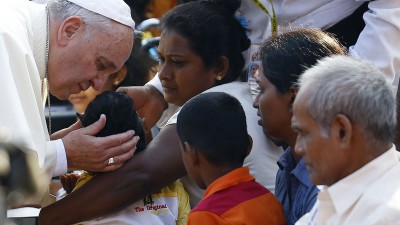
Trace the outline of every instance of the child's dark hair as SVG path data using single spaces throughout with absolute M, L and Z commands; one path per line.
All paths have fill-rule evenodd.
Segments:
M 161 27 L 163 32 L 174 31 L 187 39 L 190 47 L 194 52 L 200 56 L 206 68 L 210 68 L 216 66 L 222 56 L 228 58 L 229 62 L 229 70 L 226 76 L 222 80 L 217 82 L 219 84 L 227 83 L 236 80 L 244 68 L 245 61 L 242 52 L 246 50 L 250 47 L 250 41 L 246 34 L 246 31 L 234 15 L 235 11 L 240 7 L 241 0 L 209 0 L 207 1 L 196 1 L 176 6 L 167 13 L 162 20 Z
M 247 155 L 247 151 L 250 143 L 247 130 L 246 117 L 242 106 L 238 100 L 230 95 L 220 92 L 212 92 L 210 93 L 204 93 L 197 96 L 188 101 L 182 108 L 177 118 L 177 129 L 178 135 L 182 144 L 186 142 L 193 146 L 204 155 L 207 160 L 214 165 L 227 165 L 235 167 L 242 166 L 244 160 Z
M 146 145 L 143 127 L 141 119 L 138 116 L 133 106 L 133 102 L 129 96 L 124 93 L 111 91 L 106 91 L 94 97 L 96 98 L 90 102 L 87 107 L 84 114 L 78 116 L 81 122 L 84 127 L 91 125 L 99 119 L 101 114 L 104 114 L 106 117 L 106 126 L 95 136 L 102 137 L 107 136 L 124 132 L 130 130 L 134 130 L 136 135 L 140 137 L 140 139 L 136 146 L 137 148 L 136 152 L 143 151 L 146 147 Z

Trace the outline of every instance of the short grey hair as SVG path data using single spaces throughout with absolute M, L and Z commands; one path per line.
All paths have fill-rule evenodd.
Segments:
M 313 67 L 304 72 L 299 80 L 300 89 L 298 94 L 304 91 L 308 92 L 306 103 L 307 110 L 313 119 L 318 123 L 325 134 L 329 136 L 329 129 L 336 114 L 344 114 L 353 122 L 361 127 L 367 140 L 372 144 L 393 142 L 396 130 L 396 101 L 395 94 L 389 82 L 380 70 L 365 61 L 359 60 L 344 56 L 332 56 L 321 60 Z
M 48 5 L 51 17 L 57 21 L 62 21 L 66 19 L 71 16 L 77 16 L 81 17 L 84 22 L 84 36 L 87 40 L 91 38 L 95 31 L 95 26 L 99 26 L 102 27 L 107 28 L 111 27 L 112 21 L 111 19 L 101 15 L 88 10 L 67 0 L 48 0 L 47 5 Z

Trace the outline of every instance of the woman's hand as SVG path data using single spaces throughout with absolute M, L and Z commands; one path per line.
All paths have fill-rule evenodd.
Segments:
M 139 115 L 142 119 L 144 124 L 144 128 L 146 132 L 150 131 L 150 130 L 156 123 L 161 117 L 164 110 L 168 108 L 168 105 L 165 100 L 162 94 L 156 88 L 151 85 L 144 85 L 146 86 L 141 86 L 121 87 L 116 90 L 119 92 L 124 92 L 133 100 L 135 109 L 136 109 Z

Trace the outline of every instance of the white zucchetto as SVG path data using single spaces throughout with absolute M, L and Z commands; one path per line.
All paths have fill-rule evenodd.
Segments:
M 135 30 L 135 23 L 131 16 L 131 11 L 129 6 L 122 0 L 67 0 L 86 9 L 111 19 L 115 21 L 130 27 Z

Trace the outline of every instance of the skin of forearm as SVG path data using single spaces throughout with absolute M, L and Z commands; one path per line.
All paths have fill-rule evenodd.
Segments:
M 114 212 L 121 210 L 131 204 L 138 201 L 149 194 L 159 190 L 186 174 L 182 160 L 180 147 L 175 125 L 169 125 L 162 130 L 157 136 L 148 146 L 146 150 L 137 154 L 131 159 L 121 168 L 113 172 L 99 174 L 82 187 L 59 201 L 42 209 L 39 218 L 39 224 L 44 225 L 56 224 L 59 225 L 67 225 L 107 215 Z

